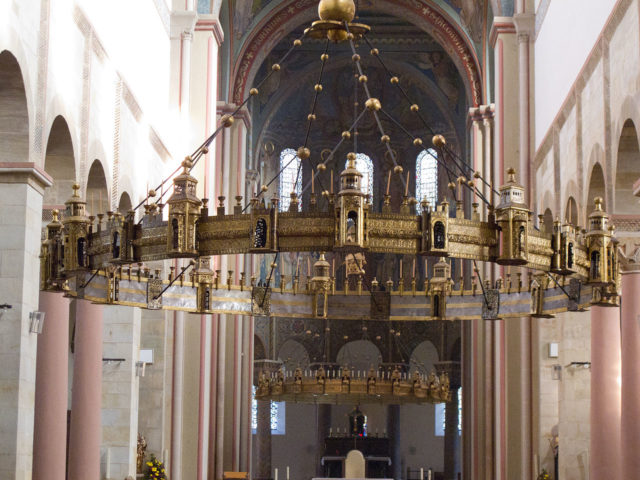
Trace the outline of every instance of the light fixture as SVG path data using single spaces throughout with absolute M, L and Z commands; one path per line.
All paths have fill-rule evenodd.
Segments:
M 30 332 L 32 333 L 41 334 L 42 332 L 45 316 L 45 312 L 38 311 L 34 311 L 29 313 L 30 323 Z

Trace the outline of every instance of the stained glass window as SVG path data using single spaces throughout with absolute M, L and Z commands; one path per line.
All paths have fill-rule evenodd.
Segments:
M 271 434 L 285 434 L 285 402 L 272 402 L 270 404 L 270 412 Z M 255 385 L 252 388 L 252 400 L 251 423 L 252 433 L 256 434 L 257 428 L 257 401 L 255 398 Z
M 421 213 L 421 208 L 420 204 L 425 198 L 433 208 L 437 200 L 437 153 L 434 149 L 431 148 L 421 151 L 417 158 L 416 165 L 416 187 L 417 213 Z
M 302 179 L 301 160 L 294 149 L 289 148 L 283 150 L 280 155 L 280 184 L 279 188 L 280 204 L 280 211 L 288 211 L 291 201 L 290 193 L 294 191 L 298 194 L 299 200 L 302 193 Z M 297 173 L 300 168 L 300 174 Z
M 361 181 L 361 188 L 362 192 L 370 196 L 370 199 L 372 199 L 373 193 L 373 163 L 369 156 L 365 154 L 361 153 L 356 153 L 356 169 L 363 175 Z

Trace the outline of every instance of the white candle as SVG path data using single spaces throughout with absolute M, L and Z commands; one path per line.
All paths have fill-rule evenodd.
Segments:
M 286 480 L 289 480 L 290 476 L 289 466 L 287 466 L 286 469 Z
M 110 479 L 111 475 L 110 469 L 110 465 L 111 455 L 110 448 L 107 448 L 106 454 L 106 458 L 105 475 L 106 479 Z
M 428 473 L 427 480 L 433 480 L 432 470 L 433 469 L 429 468 Z
M 278 470 L 276 467 L 274 470 L 274 480 L 278 480 Z
M 420 471 L 420 480 L 424 480 L 424 470 L 421 466 Z

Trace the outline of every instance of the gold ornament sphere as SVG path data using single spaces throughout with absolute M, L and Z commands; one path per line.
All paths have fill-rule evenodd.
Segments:
M 261 191 L 263 192 L 267 192 L 268 188 L 268 186 L 266 185 L 262 185 L 261 187 Z
M 310 150 L 306 147 L 299 147 L 298 151 L 297 149 L 297 153 L 298 157 L 302 160 L 305 160 L 309 158 L 310 156 Z
M 434 135 L 432 139 L 432 142 L 435 147 L 443 147 L 446 143 L 446 142 L 445 138 L 441 135 L 437 134 L 439 135 Z
M 382 108 L 381 103 L 378 98 L 374 98 L 373 97 L 368 99 L 365 103 L 365 105 L 369 110 L 374 111 L 378 111 Z
M 328 20 L 344 22 L 351 22 L 355 15 L 355 4 L 353 0 L 320 0 L 318 7 L 318 14 L 321 20 Z
M 348 35 L 346 31 L 341 29 L 331 29 L 327 31 L 327 36 L 332 42 L 336 43 L 340 43 L 346 40 Z
M 321 172 L 326 170 L 326 165 L 324 163 L 320 163 L 319 165 L 318 163 L 317 170 L 319 172 Z
M 394 173 L 398 174 L 402 174 L 403 173 L 403 169 L 402 166 L 398 165 L 397 164 L 394 168 Z

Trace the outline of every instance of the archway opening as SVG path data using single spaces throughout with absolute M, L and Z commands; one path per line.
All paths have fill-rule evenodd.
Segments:
M 64 208 L 64 203 L 72 194 L 72 186 L 76 180 L 75 163 L 74 154 L 70 131 L 66 120 L 61 116 L 57 116 L 54 120 L 49 133 L 46 150 L 44 167 L 46 172 L 52 177 L 54 181 L 52 186 L 45 192 L 44 199 L 44 209 L 49 210 L 55 208 L 61 209 Z
M 340 366 L 346 366 L 357 372 L 366 372 L 371 368 L 377 370 L 382 358 L 380 351 L 377 346 L 368 340 L 355 340 L 343 345 L 336 356 L 336 360 Z
M 566 204 L 565 213 L 565 221 L 577 227 L 579 220 L 577 203 L 573 197 L 569 197 Z
M 622 131 L 619 141 L 614 198 L 614 213 L 620 215 L 638 215 L 640 211 L 640 198 L 633 195 L 633 185 L 640 177 L 640 150 L 635 125 L 631 120 L 627 120 L 624 125 Z
M 2 51 L 0 55 L 0 146 L 0 162 L 29 162 L 29 123 L 27 101 L 22 73 L 16 58 L 9 51 Z
M 605 183 L 604 174 L 600 163 L 596 163 L 593 167 L 590 178 L 587 200 L 587 215 L 591 213 L 595 208 L 594 198 L 601 197 L 603 200 L 603 209 L 606 209 Z
M 105 173 L 101 163 L 96 159 L 90 167 L 87 183 L 86 193 L 87 209 L 91 215 L 95 215 L 99 213 L 104 213 L 110 209 L 110 204 Z
M 118 212 L 124 215 L 128 213 L 132 208 L 132 204 L 131 199 L 128 193 L 127 192 L 123 192 L 120 198 L 118 208 Z

